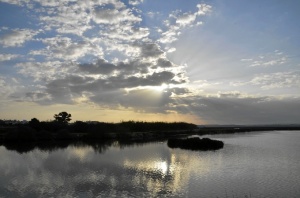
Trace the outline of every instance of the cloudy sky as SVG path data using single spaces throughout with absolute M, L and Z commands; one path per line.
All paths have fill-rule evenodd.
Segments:
M 36 117 L 41 120 L 52 120 L 55 113 L 66 111 L 72 114 L 73 120 L 94 120 L 112 122 L 124 120 L 155 121 L 184 121 L 199 124 L 273 124 L 300 123 L 300 0 L 255 0 L 251 1 L 229 0 L 186 1 L 182 0 L 94 0 L 86 1 L 64 0 L 0 0 L 0 119 L 29 119 Z

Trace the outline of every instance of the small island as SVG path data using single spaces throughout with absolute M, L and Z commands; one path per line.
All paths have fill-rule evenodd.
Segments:
M 209 139 L 210 138 L 201 138 L 195 137 L 193 138 L 188 138 L 182 139 L 176 138 L 172 138 L 168 140 L 167 145 L 171 148 L 177 148 L 191 150 L 198 150 L 203 151 L 212 150 L 216 150 L 220 149 L 224 147 L 224 143 L 222 141 Z

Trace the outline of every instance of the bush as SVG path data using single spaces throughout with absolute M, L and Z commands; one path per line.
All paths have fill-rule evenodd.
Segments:
M 169 139 L 167 145 L 171 148 L 177 148 L 193 150 L 215 150 L 223 148 L 224 144 L 222 141 L 209 139 L 210 138 L 202 138 L 204 139 L 196 138 L 179 139 L 171 138 L 173 139 Z
M 69 130 L 65 129 L 62 129 L 58 131 L 56 135 L 56 139 L 59 140 L 67 140 L 72 139 L 72 135 L 70 134 Z
M 15 130 L 11 132 L 8 132 L 4 137 L 5 140 L 8 141 L 16 141 L 20 142 L 35 141 L 36 139 L 36 131 L 33 129 L 29 127 L 22 126 L 20 127 L 19 127 Z

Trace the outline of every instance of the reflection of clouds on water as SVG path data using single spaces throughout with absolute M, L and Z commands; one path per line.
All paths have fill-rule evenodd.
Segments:
M 133 146 L 120 148 L 117 144 L 106 149 L 104 153 L 99 153 L 99 149 L 105 148 L 100 145 L 96 147 L 80 145 L 46 152 L 38 149 L 25 153 L 20 154 L 0 146 L 0 197 L 134 197 L 225 197 L 227 192 L 229 197 L 245 197 L 251 193 L 252 197 L 290 197 L 300 195 L 299 186 L 299 175 L 294 173 L 299 170 L 299 152 L 292 152 L 299 150 L 299 133 L 277 132 L 267 132 L 254 135 L 236 134 L 225 137 L 226 148 L 218 151 L 197 152 L 168 148 L 165 143 L 150 143 L 139 146 Z
M 137 195 L 150 197 L 155 196 L 183 196 L 186 192 L 189 178 L 193 171 L 190 167 L 196 167 L 199 172 L 199 167 L 203 166 L 196 163 L 194 153 L 188 156 L 182 151 L 168 149 L 164 144 L 158 143 L 154 143 L 146 146 L 136 147 L 129 147 L 122 150 L 115 148 L 110 149 L 102 154 L 96 153 L 92 147 L 75 147 L 71 146 L 66 149 L 62 149 L 49 152 L 40 151 L 36 149 L 32 151 L 22 155 L 15 152 L 5 150 L 2 146 L 0 152 L 4 160 L 0 163 L 1 176 L 0 181 L 1 185 L 0 196 L 4 195 L 9 197 L 28 196 L 32 197 L 47 196 L 53 196 L 74 197 L 78 196 L 91 197 L 100 195 L 105 196 L 118 196 L 122 195 L 129 196 Z
M 84 147 L 86 148 L 78 147 L 74 147 L 72 151 L 73 155 L 79 159 L 81 161 L 85 161 L 89 160 L 88 161 L 92 160 L 93 155 L 95 150 L 90 147 Z

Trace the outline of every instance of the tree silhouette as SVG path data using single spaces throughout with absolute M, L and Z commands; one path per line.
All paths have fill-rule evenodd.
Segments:
M 40 126 L 40 121 L 36 118 L 32 118 L 29 122 L 29 126 L 37 130 L 39 130 Z
M 71 121 L 71 114 L 69 114 L 66 112 L 60 112 L 59 114 L 55 114 L 54 117 L 56 121 L 63 123 L 69 123 L 67 122 Z

